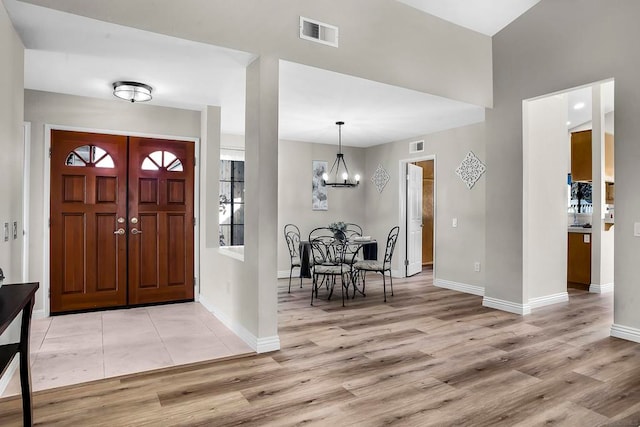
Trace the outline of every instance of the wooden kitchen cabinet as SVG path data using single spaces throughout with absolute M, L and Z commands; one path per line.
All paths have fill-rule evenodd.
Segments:
M 568 232 L 568 248 L 567 277 L 568 287 L 575 287 L 588 290 L 591 283 L 591 233 Z
M 604 181 L 614 183 L 614 135 L 607 133 L 605 133 L 605 158 L 604 177 Z
M 573 182 L 582 181 L 592 181 L 592 144 L 591 139 L 592 131 L 589 130 L 571 133 L 571 177 Z
M 571 169 L 572 181 L 579 182 L 592 181 L 592 130 L 585 130 L 571 133 Z M 614 182 L 614 135 L 605 132 L 605 152 L 604 180 L 610 182 Z

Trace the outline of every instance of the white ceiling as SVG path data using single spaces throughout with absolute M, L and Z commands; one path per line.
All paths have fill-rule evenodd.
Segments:
M 256 56 L 252 54 L 167 36 L 104 22 L 11 0 L 3 0 L 8 12 L 25 45 L 25 88 L 30 89 L 107 99 L 119 102 L 112 94 L 112 82 L 120 80 L 140 81 L 152 86 L 154 99 L 149 103 L 156 105 L 199 110 L 208 105 L 221 105 L 222 133 L 244 135 L 245 81 L 245 68 Z M 431 95 L 303 65 L 281 61 L 279 127 L 280 139 L 337 144 L 337 128 L 334 122 L 341 120 L 347 122 L 343 128 L 343 145 L 364 147 L 423 135 L 484 120 L 484 108 Z
M 295 63 L 280 61 L 280 137 L 284 139 L 337 143 L 338 135 L 337 121 L 345 121 L 342 131 L 343 145 L 366 147 L 391 141 L 411 138 L 484 120 L 484 108 L 440 97 Z
M 396 0 L 420 10 L 456 24 L 490 36 L 494 35 L 541 0 Z
M 592 85 L 584 87 L 567 92 L 568 98 L 568 121 L 567 126 L 570 130 L 592 121 Z M 602 85 L 603 88 L 601 100 L 605 114 L 614 111 L 614 81 L 609 81 Z M 580 108 L 576 108 L 579 104 L 585 104 Z

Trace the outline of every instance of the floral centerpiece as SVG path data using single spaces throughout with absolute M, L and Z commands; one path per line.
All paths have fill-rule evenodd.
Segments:
M 347 227 L 345 223 L 341 221 L 337 221 L 329 224 L 328 227 L 333 231 L 335 239 L 344 240 L 345 238 L 345 232 Z

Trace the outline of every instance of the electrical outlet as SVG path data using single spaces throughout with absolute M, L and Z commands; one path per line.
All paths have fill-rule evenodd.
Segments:
M 18 226 L 17 221 L 14 221 L 13 224 L 13 239 L 16 240 L 18 236 Z
M 10 223 L 6 222 L 4 224 L 3 230 L 4 229 L 3 239 L 5 243 L 6 242 L 9 241 L 9 224 Z
M 452 218 L 452 227 L 455 228 L 458 226 L 458 222 L 457 218 Z
M 480 272 L 481 270 L 481 263 L 479 262 L 475 262 L 474 265 L 474 271 L 476 272 Z

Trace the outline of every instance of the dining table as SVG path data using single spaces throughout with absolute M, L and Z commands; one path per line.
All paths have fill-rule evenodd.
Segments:
M 374 239 L 356 239 L 348 240 L 347 244 L 356 244 L 361 246 L 362 254 L 364 260 L 377 260 L 378 250 L 377 241 Z M 301 267 L 300 275 L 304 278 L 311 278 L 311 269 L 310 260 L 311 246 L 310 241 L 306 240 L 304 241 L 300 241 L 300 245 L 299 250 L 301 262 Z

